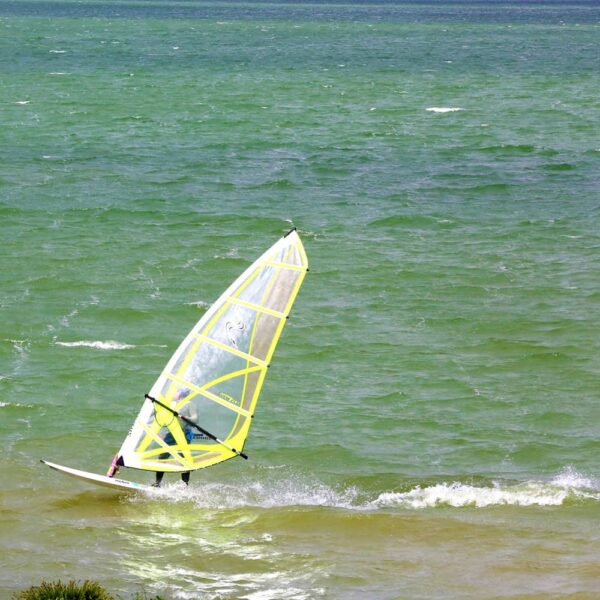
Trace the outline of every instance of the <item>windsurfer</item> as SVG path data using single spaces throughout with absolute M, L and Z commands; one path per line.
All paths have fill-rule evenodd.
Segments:
M 194 404 L 190 401 L 178 410 L 180 417 L 184 417 L 196 423 L 198 419 L 198 413 Z M 178 420 L 188 443 L 192 442 L 194 435 L 194 427 L 188 422 L 180 418 Z M 186 388 L 180 388 L 176 393 L 172 402 L 174 408 L 179 402 L 187 397 L 192 391 Z M 176 441 L 170 429 L 163 438 L 164 442 L 169 445 L 176 445 Z M 164 476 L 164 471 L 156 471 L 156 479 L 153 487 L 160 487 Z M 188 486 L 190 477 L 190 471 L 181 472 L 182 481 Z M 160 459 L 169 458 L 170 453 L 164 453 L 159 456 Z

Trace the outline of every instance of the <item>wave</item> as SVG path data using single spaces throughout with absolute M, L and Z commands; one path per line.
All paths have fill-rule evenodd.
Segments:
M 571 469 L 567 469 L 548 482 L 532 481 L 510 485 L 476 486 L 458 482 L 437 484 L 423 488 L 419 486 L 406 492 L 387 492 L 382 494 L 372 503 L 374 508 L 387 508 L 394 507 L 416 509 L 432 508 L 442 506 L 457 507 L 473 507 L 480 508 L 505 505 L 524 506 L 559 506 L 570 500 L 600 500 L 600 489 L 598 482 L 580 475 Z
M 13 402 L 4 402 L 0 401 L 0 408 L 33 408 L 34 404 L 25 404 Z
M 429 112 L 440 113 L 456 112 L 464 110 L 464 109 L 457 107 L 431 107 L 424 109 Z
M 319 482 L 309 481 L 302 477 L 291 476 L 269 481 L 241 481 L 237 484 L 205 483 L 200 487 L 186 487 L 182 482 L 175 482 L 151 491 L 150 495 L 131 497 L 129 501 L 166 500 L 172 502 L 193 502 L 198 508 L 217 510 L 241 508 L 245 507 L 274 508 L 302 506 L 309 507 L 323 507 L 361 511 L 372 511 L 396 509 L 418 510 L 442 507 L 461 508 L 483 508 L 497 506 L 559 506 L 569 502 L 600 500 L 600 482 L 582 475 L 568 467 L 549 482 L 532 481 L 513 484 L 473 485 L 459 482 L 434 484 L 426 487 L 417 486 L 405 492 L 384 492 L 375 497 L 354 485 L 344 487 L 332 486 Z
M 103 350 L 122 350 L 135 348 L 135 345 L 127 344 L 114 341 L 87 341 L 63 342 L 55 341 L 54 344 L 59 346 L 68 347 L 86 347 Z

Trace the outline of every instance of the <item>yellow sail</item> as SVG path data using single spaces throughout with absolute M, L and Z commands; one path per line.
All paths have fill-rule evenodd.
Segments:
M 242 452 L 266 373 L 287 318 L 308 269 L 307 257 L 300 238 L 294 228 L 257 260 L 227 289 L 198 322 L 177 349 L 152 387 L 134 423 L 119 452 L 119 464 L 139 469 L 161 471 L 188 471 L 210 466 L 238 455 Z

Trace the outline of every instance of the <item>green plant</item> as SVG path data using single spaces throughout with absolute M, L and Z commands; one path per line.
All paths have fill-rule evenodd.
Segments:
M 38 586 L 34 586 L 18 593 L 13 596 L 14 600 L 114 600 L 114 597 L 107 592 L 99 583 L 87 580 L 80 584 L 74 581 L 70 581 L 65 584 L 60 581 L 56 582 L 43 582 Z

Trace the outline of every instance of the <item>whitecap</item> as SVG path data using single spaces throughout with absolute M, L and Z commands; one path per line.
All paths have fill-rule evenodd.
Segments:
M 212 257 L 215 259 L 221 260 L 233 258 L 240 258 L 239 252 L 238 248 L 233 247 L 235 248 L 232 248 L 223 255 L 216 254 Z
M 442 506 L 459 507 L 485 507 L 506 505 L 523 506 L 560 506 L 569 498 L 600 500 L 600 488 L 597 483 L 569 468 L 548 482 L 531 481 L 510 485 L 477 486 L 458 482 L 437 484 L 425 487 L 418 486 L 406 492 L 386 492 L 381 494 L 370 504 L 374 508 L 388 508 L 392 507 L 420 509 Z
M 34 407 L 30 404 L 25 404 L 9 402 L 1 402 L 0 400 L 0 408 L 9 407 L 30 408 Z
M 19 100 L 21 101 L 16 101 L 15 104 L 22 105 L 26 105 L 30 103 L 30 100 Z
M 194 306 L 198 308 L 204 309 L 208 309 L 210 307 L 210 303 L 200 300 L 196 301 L 195 301 L 184 303 L 188 306 Z
M 74 309 L 68 314 L 60 318 L 60 325 L 67 328 L 70 326 L 70 321 L 73 317 L 77 316 L 79 312 L 78 309 Z
M 389 507 L 398 507 L 420 509 L 441 506 L 462 507 L 473 506 L 478 508 L 499 505 L 518 505 L 522 506 L 539 505 L 561 505 L 568 494 L 563 490 L 551 491 L 545 491 L 537 486 L 518 489 L 504 489 L 493 487 L 479 487 L 455 482 L 450 484 L 443 483 L 423 488 L 419 486 L 407 492 L 401 493 L 390 492 L 382 493 L 373 503 L 374 508 Z
M 425 110 L 429 112 L 440 113 L 444 113 L 461 111 L 464 109 L 457 107 L 430 107 Z
M 12 344 L 14 349 L 18 354 L 22 359 L 27 355 L 30 344 L 29 340 L 11 339 L 7 338 L 3 341 L 9 342 Z
M 135 345 L 126 344 L 114 341 L 87 341 L 65 342 L 54 341 L 55 345 L 66 347 L 86 347 L 103 350 L 121 350 L 135 348 Z
M 62 54 L 66 53 L 66 51 L 64 50 L 50 50 L 49 53 Z
M 199 258 L 190 258 L 183 266 L 183 268 L 192 268 L 197 264 L 201 262 L 201 259 Z

